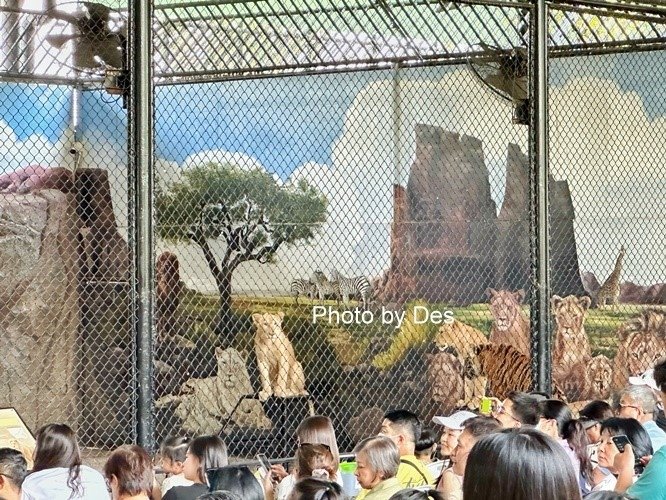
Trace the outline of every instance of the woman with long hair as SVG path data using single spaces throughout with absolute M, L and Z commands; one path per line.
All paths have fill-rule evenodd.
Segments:
M 76 436 L 73 430 L 65 424 L 50 424 L 38 429 L 36 436 L 36 445 L 34 453 L 34 465 L 31 473 L 26 478 L 22 486 L 22 500 L 101 500 L 110 498 L 106 483 L 102 475 L 95 470 L 82 464 L 81 455 Z
M 296 467 L 298 466 L 299 449 L 313 445 L 321 445 L 327 448 L 331 455 L 335 470 L 335 474 L 328 479 L 342 485 L 342 477 L 338 471 L 339 463 L 339 451 L 337 443 L 335 431 L 331 419 L 325 416 L 320 415 L 316 415 L 304 419 L 296 429 L 295 434 L 297 448 L 296 453 L 297 460 Z M 286 500 L 294 486 L 298 473 L 295 469 L 292 474 L 288 474 L 283 467 L 278 465 L 272 467 L 273 476 L 280 480 L 276 490 L 276 500 Z
M 108 457 L 104 467 L 104 474 L 111 489 L 113 500 L 150 500 L 153 487 L 154 478 L 151 459 L 147 452 L 141 447 L 136 445 L 126 445 L 118 448 Z
M 573 419 L 573 415 L 566 403 L 555 399 L 550 399 L 539 402 L 539 421 L 537 428 L 557 441 L 563 448 L 569 457 L 578 475 L 580 488 L 583 495 L 587 494 L 591 490 L 592 474 L 592 466 L 588 451 L 589 440 L 583 423 L 578 420 Z
M 577 479 L 568 456 L 561 445 L 542 432 L 532 428 L 514 428 L 482 437 L 473 447 L 467 460 L 463 484 L 463 499 L 471 500 L 581 500 L 581 495 Z
M 191 441 L 187 451 L 183 469 L 185 478 L 193 482 L 191 486 L 176 486 L 167 491 L 162 500 L 194 500 L 200 495 L 208 493 L 209 489 L 206 470 L 211 469 L 224 467 L 228 465 L 227 449 L 223 440 L 217 436 L 211 435 L 209 436 L 200 436 Z

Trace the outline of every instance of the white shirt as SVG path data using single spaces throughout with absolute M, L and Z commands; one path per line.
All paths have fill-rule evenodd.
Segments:
M 81 486 L 81 495 L 72 495 L 72 489 L 68 486 L 69 468 L 50 468 L 29 474 L 23 482 L 21 500 L 105 500 L 110 499 L 110 494 L 107 489 L 106 482 L 102 475 L 97 471 L 83 464 L 80 468 L 79 478 Z
M 173 475 L 165 478 L 161 486 L 161 493 L 163 497 L 169 489 L 176 486 L 189 486 L 195 483 L 184 477 L 184 473 L 180 473 L 182 474 Z

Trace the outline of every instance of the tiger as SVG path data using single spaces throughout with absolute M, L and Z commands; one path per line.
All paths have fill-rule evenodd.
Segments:
M 510 344 L 491 344 L 480 345 L 477 349 L 477 358 L 480 365 L 481 373 L 487 377 L 488 381 L 487 395 L 501 399 L 505 399 L 510 391 L 530 391 L 533 385 L 533 377 L 530 359 Z

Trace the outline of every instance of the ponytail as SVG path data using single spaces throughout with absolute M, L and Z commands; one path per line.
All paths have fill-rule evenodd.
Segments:
M 580 464 L 580 473 L 586 480 L 590 481 L 592 477 L 592 464 L 589 456 L 587 452 L 587 447 L 589 444 L 589 440 L 583 424 L 579 419 L 573 419 L 566 422 L 563 429 L 562 436 L 568 443 L 570 447 L 574 452 Z

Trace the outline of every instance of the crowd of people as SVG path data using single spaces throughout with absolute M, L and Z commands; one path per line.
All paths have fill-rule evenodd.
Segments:
M 442 434 L 424 427 L 418 416 L 408 410 L 389 410 L 378 424 L 379 433 L 362 440 L 354 448 L 355 479 L 360 489 L 352 494 L 357 500 L 552 500 L 607 499 L 666 500 L 666 438 L 663 409 L 666 399 L 666 359 L 618 393 L 614 406 L 605 401 L 591 401 L 575 416 L 566 403 L 539 393 L 510 392 L 504 401 L 495 400 L 490 416 L 461 411 L 432 419 Z M 26 458 L 17 450 L 0 448 L 0 500 L 335 500 L 349 498 L 349 476 L 345 481 L 332 420 L 324 416 L 312 416 L 302 421 L 295 431 L 296 458 L 288 472 L 281 463 L 255 471 L 243 465 L 229 465 L 225 441 L 218 436 L 170 437 L 160 446 L 161 470 L 167 475 L 160 485 L 156 479 L 152 457 L 137 445 L 122 446 L 111 453 L 101 472 L 82 464 L 81 454 L 74 431 L 64 424 L 48 424 L 37 431 L 32 470 L 28 470 Z

